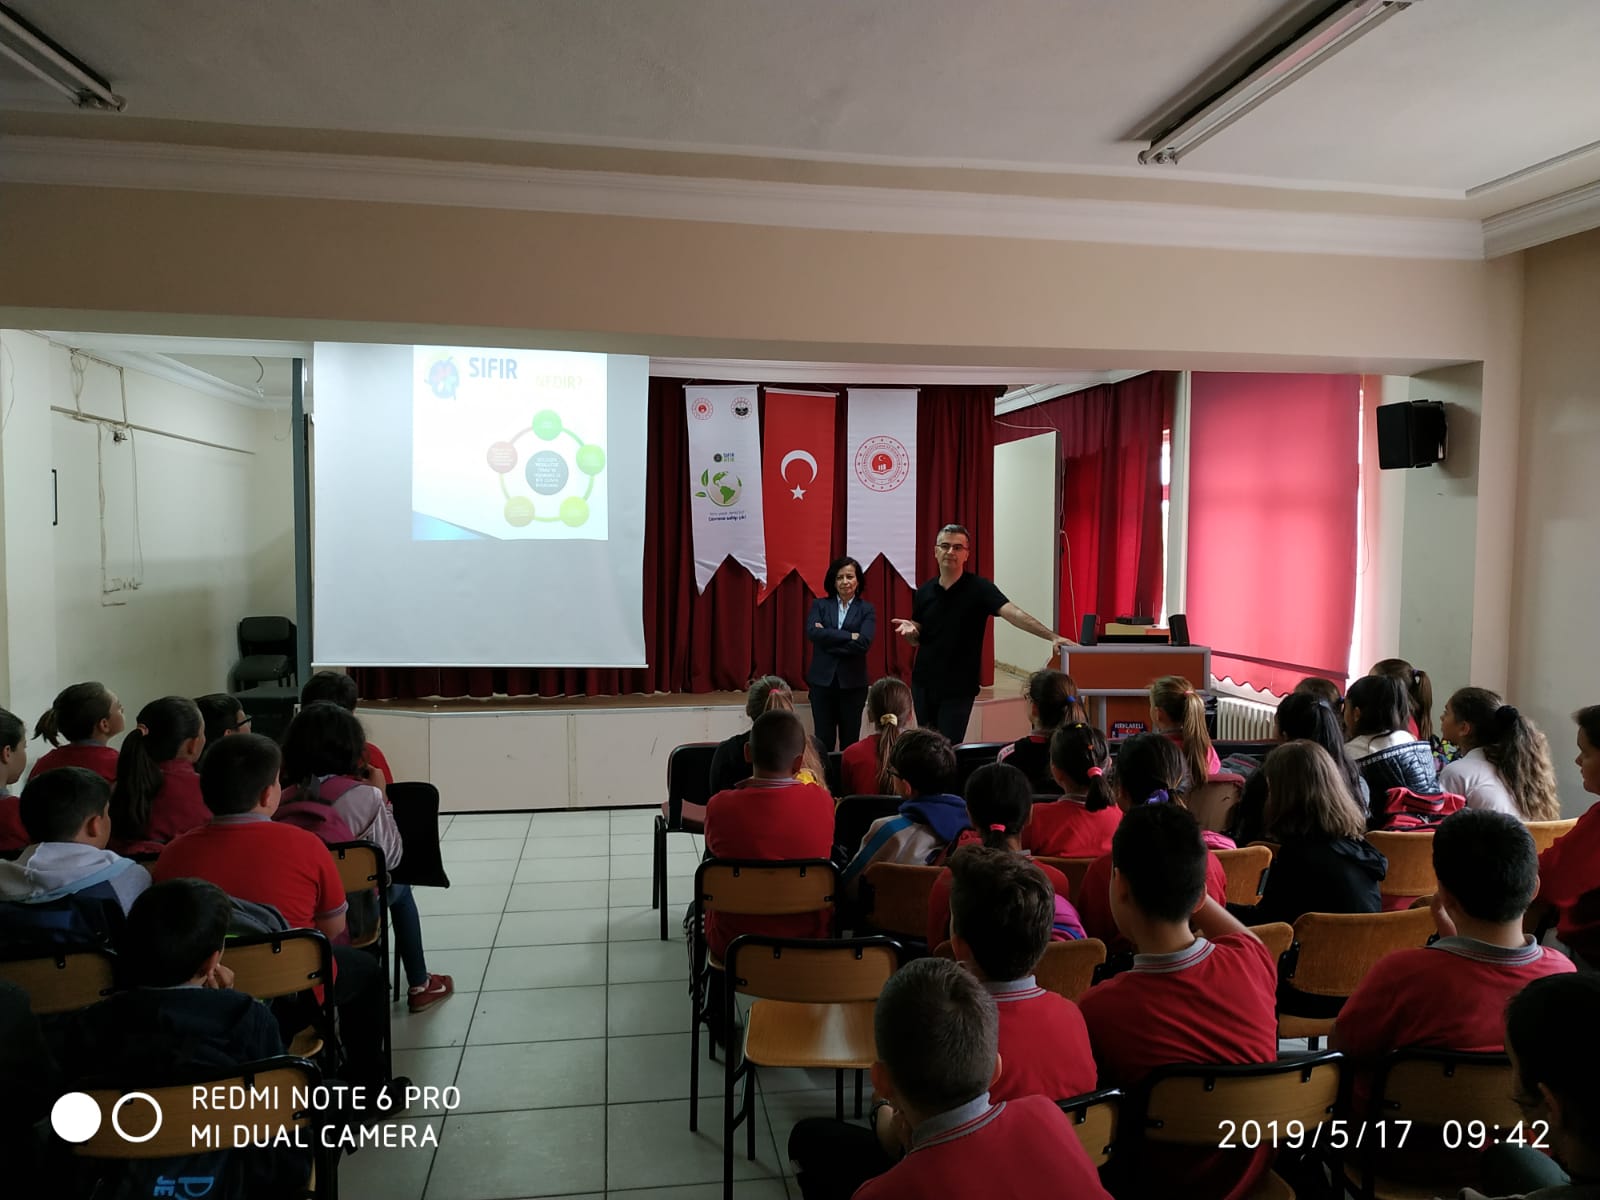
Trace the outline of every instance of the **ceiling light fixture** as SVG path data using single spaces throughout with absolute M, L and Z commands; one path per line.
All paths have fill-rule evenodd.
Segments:
M 124 99 L 112 91 L 107 80 L 6 6 L 0 4 L 0 52 L 67 97 L 78 107 L 121 112 L 125 105 Z
M 1176 165 L 1184 156 L 1364 34 L 1411 5 L 1415 0 L 1345 0 L 1288 39 L 1273 45 L 1239 79 L 1197 107 L 1186 112 L 1137 155 L 1141 164 Z

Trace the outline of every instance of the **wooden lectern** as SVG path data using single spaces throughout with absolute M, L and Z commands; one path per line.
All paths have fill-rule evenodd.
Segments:
M 1112 738 L 1150 729 L 1148 687 L 1154 679 L 1171 674 L 1187 678 L 1198 691 L 1205 692 L 1210 680 L 1210 648 L 1202 646 L 1176 646 L 1164 643 L 1149 644 L 1115 643 L 1062 648 L 1060 669 L 1072 675 L 1092 722 Z

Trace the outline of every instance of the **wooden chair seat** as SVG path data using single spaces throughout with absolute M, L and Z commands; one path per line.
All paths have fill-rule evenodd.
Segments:
M 1072 1122 L 1074 1130 L 1091 1162 L 1098 1168 L 1104 1166 L 1110 1159 L 1116 1140 L 1122 1094 L 1115 1089 L 1106 1089 L 1058 1102 L 1059 1106 Z
M 1039 986 L 1075 1001 L 1093 985 L 1096 971 L 1106 960 L 1106 946 L 1098 939 L 1086 938 L 1080 940 L 1050 943 L 1035 970 L 1035 978 Z
M 1212 851 L 1224 869 L 1226 877 L 1226 898 L 1228 902 L 1246 905 L 1255 904 L 1263 892 L 1267 873 L 1273 862 L 1273 853 L 1264 846 L 1248 845 L 1240 848 Z
M 308 1026 L 294 1035 L 287 1049 L 287 1053 L 294 1057 L 310 1059 L 320 1054 L 324 1044 L 322 1038 L 314 1026 Z
M 1527 828 L 1534 841 L 1537 853 L 1542 853 L 1568 832 L 1577 824 L 1577 818 L 1570 819 L 1534 822 L 1527 823 Z
M 38 957 L 16 958 L 0 961 L 0 978 L 15 985 L 28 995 L 31 1012 L 39 1016 L 80 1011 L 109 996 L 114 988 L 114 961 L 108 952 L 96 950 L 42 953 Z
M 1335 1022 L 1335 1018 L 1316 1018 L 1300 1017 L 1289 1014 L 1279 1014 L 1278 1037 L 1282 1039 L 1313 1038 L 1327 1037 L 1331 1034 Z
M 1223 773 L 1212 777 L 1208 782 L 1195 789 L 1186 799 L 1185 805 L 1194 816 L 1204 831 L 1221 832 L 1226 829 L 1232 811 L 1242 797 L 1244 777 L 1234 774 Z
M 1268 1170 L 1250 1193 L 1249 1200 L 1294 1200 L 1296 1192 L 1278 1173 Z
M 876 1059 L 873 1025 L 874 1001 L 860 1001 L 842 1004 L 801 1003 L 777 1000 L 756 1000 L 746 1018 L 745 1057 L 752 1064 L 770 1067 L 843 1069 L 868 1069 Z
M 865 870 L 862 883 L 866 922 L 874 929 L 920 941 L 926 937 L 930 896 L 942 868 L 894 863 L 874 863 Z
M 1294 939 L 1294 928 L 1286 922 L 1275 922 L 1251 927 L 1251 932 L 1255 934 L 1266 946 L 1276 964 L 1292 947 Z
M 1431 895 L 1438 889 L 1432 863 L 1433 830 L 1405 831 L 1371 831 L 1367 836 L 1368 843 L 1385 856 L 1388 865 L 1385 877 L 1380 884 L 1380 892 L 1384 897 L 1409 898 Z
M 1096 859 L 1092 857 L 1064 857 L 1036 856 L 1035 861 L 1043 864 L 1047 864 L 1062 872 L 1068 880 L 1070 890 L 1069 901 L 1076 904 L 1087 871 Z

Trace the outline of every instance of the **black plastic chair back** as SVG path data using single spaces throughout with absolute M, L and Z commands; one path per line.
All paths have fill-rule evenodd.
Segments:
M 400 863 L 391 870 L 391 882 L 420 886 L 449 888 L 450 881 L 442 862 L 439 827 L 440 794 L 432 784 L 424 782 L 396 782 L 386 789 L 405 851 Z
M 838 803 L 835 813 L 834 844 L 846 855 L 853 856 L 859 848 L 868 829 L 874 821 L 895 814 L 903 801 L 901 797 L 892 795 L 863 795 L 844 796 Z
M 705 805 L 710 797 L 710 774 L 712 761 L 720 742 L 683 743 L 674 748 L 669 757 L 667 772 L 668 803 L 667 820 L 669 830 L 681 826 L 684 804 Z

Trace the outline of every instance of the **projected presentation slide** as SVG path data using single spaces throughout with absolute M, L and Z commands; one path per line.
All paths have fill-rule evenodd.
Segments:
M 412 348 L 412 537 L 420 541 L 474 539 L 519 540 L 608 539 L 607 399 L 606 355 L 568 352 L 419 346 Z

